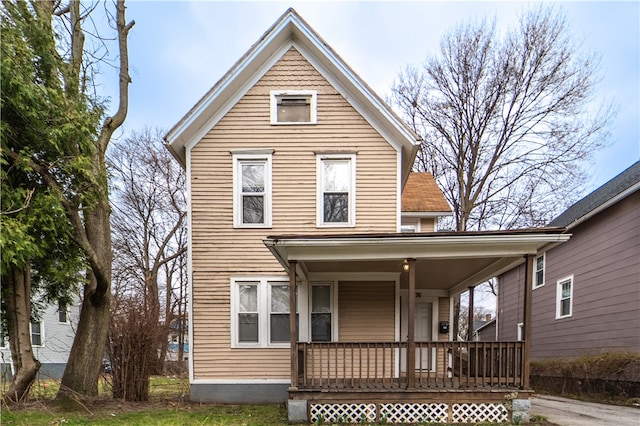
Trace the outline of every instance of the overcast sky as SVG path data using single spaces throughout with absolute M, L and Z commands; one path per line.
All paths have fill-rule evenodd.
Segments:
M 130 35 L 130 56 L 131 77 L 129 113 L 123 134 L 146 127 L 170 129 L 289 7 L 293 7 L 346 62 L 382 97 L 386 97 L 396 75 L 407 65 L 421 65 L 427 56 L 437 54 L 440 37 L 455 24 L 473 18 L 496 17 L 500 29 L 514 24 L 519 13 L 531 3 L 513 2 L 441 2 L 425 1 L 403 2 L 319 2 L 299 1 L 281 2 L 153 1 L 129 0 L 126 18 L 137 21 Z M 640 158 L 640 91 L 639 82 L 640 2 L 593 2 L 553 2 L 566 14 L 572 36 L 587 51 L 595 51 L 601 55 L 601 79 L 597 92 L 597 102 L 606 103 L 614 100 L 620 111 L 612 125 L 609 147 L 598 153 L 590 189 L 597 187 L 622 171 Z M 111 88 L 111 83 L 105 81 L 104 89 Z

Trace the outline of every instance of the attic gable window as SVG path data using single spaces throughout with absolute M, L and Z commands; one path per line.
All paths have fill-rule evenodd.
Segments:
M 281 125 L 312 124 L 317 124 L 317 92 L 309 90 L 292 90 L 288 91 L 270 91 L 271 101 L 271 124 Z

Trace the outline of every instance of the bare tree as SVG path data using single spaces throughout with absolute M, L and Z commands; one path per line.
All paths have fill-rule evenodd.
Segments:
M 107 155 L 111 177 L 113 214 L 112 219 L 114 258 L 114 286 L 117 290 L 114 308 L 117 312 L 120 308 L 117 302 L 134 298 L 142 303 L 140 307 L 146 314 L 145 324 L 155 324 L 153 345 L 146 349 L 152 351 L 155 362 L 149 366 L 149 373 L 160 373 L 162 368 L 167 350 L 169 329 L 178 309 L 185 302 L 177 297 L 181 292 L 181 276 L 183 272 L 183 258 L 186 253 L 186 231 L 185 222 L 186 214 L 185 173 L 162 143 L 162 131 L 153 132 L 147 129 L 113 145 Z
M 613 115 L 612 106 L 595 110 L 592 104 L 598 63 L 592 55 L 583 55 L 571 38 L 564 16 L 552 7 L 541 6 L 522 14 L 519 25 L 500 38 L 495 23 L 485 20 L 465 23 L 455 28 L 441 39 L 440 55 L 429 57 L 422 70 L 409 67 L 399 75 L 392 89 L 392 100 L 403 112 L 408 122 L 423 139 L 415 165 L 415 169 L 431 171 L 454 210 L 455 230 L 509 229 L 542 226 L 579 197 L 586 181 L 585 167 L 592 155 L 603 143 L 607 135 L 606 126 Z M 460 295 L 454 299 L 454 331 L 459 329 Z
M 519 25 L 500 39 L 495 23 L 486 20 L 460 25 L 442 38 L 440 55 L 428 58 L 423 69 L 408 68 L 399 75 L 393 87 L 393 102 L 401 108 L 408 121 L 423 138 L 415 168 L 430 171 L 438 181 L 454 211 L 455 229 L 460 231 L 472 229 L 502 229 L 543 225 L 580 195 L 586 176 L 584 168 L 591 156 L 602 144 L 606 135 L 606 125 L 613 113 L 611 107 L 594 111 L 591 104 L 596 80 L 597 64 L 592 56 L 585 56 L 571 39 L 564 16 L 551 7 L 540 7 L 522 14 Z

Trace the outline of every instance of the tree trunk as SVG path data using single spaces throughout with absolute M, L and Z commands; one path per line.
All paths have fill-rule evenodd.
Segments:
M 41 365 L 35 357 L 32 349 L 30 328 L 31 294 L 31 283 L 30 266 L 28 263 L 23 271 L 14 266 L 2 278 L 2 289 L 7 315 L 7 322 L 11 355 L 15 370 L 8 390 L 5 396 L 9 401 L 16 402 L 25 399 Z
M 89 270 L 89 282 L 85 285 L 83 301 L 75 337 L 61 382 L 57 398 L 71 397 L 75 393 L 85 396 L 98 396 L 98 381 L 105 349 L 109 327 L 110 311 L 111 268 L 112 260 L 110 232 L 110 207 L 107 199 L 95 202 L 90 211 L 85 212 L 85 227 L 87 237 L 100 263 Z M 99 267 L 99 271 L 92 270 Z

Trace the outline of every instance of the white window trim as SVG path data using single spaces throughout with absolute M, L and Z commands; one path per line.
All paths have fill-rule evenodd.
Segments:
M 317 90 L 272 90 L 270 93 L 270 123 L 273 125 L 310 125 L 317 124 Z M 281 122 L 277 121 L 277 104 L 278 98 L 287 96 L 296 97 L 309 97 L 310 101 L 310 121 L 306 122 Z
M 556 319 L 568 318 L 572 316 L 573 312 L 573 304 L 574 282 L 574 277 L 575 276 L 571 275 L 560 279 L 557 281 L 556 296 Z M 569 312 L 566 316 L 561 314 L 562 284 L 568 281 L 570 281 L 571 285 L 569 299 L 570 300 L 569 307 Z
M 242 276 L 240 277 L 231 277 L 231 297 L 230 301 L 231 315 L 231 348 L 290 348 L 289 342 L 285 343 L 270 343 L 270 285 L 276 283 L 279 285 L 289 284 L 289 278 L 281 276 Z M 258 343 L 244 343 L 239 342 L 238 318 L 238 303 L 239 297 L 238 288 L 238 284 L 247 282 L 257 283 L 258 323 Z
M 33 344 L 33 336 L 32 323 L 30 320 L 29 327 L 29 334 L 30 340 L 32 344 L 32 347 L 36 347 L 40 348 L 41 347 L 45 347 L 45 335 L 44 322 L 42 321 L 38 321 L 40 325 L 40 339 L 41 343 L 42 344 L 38 345 Z
M 70 322 L 70 312 L 69 305 L 64 305 L 65 311 L 65 315 L 66 321 L 60 321 L 60 314 L 61 314 L 60 310 L 61 306 L 60 302 L 58 302 L 58 308 L 56 312 L 56 313 L 58 317 L 58 324 L 69 324 Z
M 534 263 L 534 273 L 532 285 L 532 289 L 536 289 L 544 286 L 546 281 L 546 253 L 544 253 L 539 256 L 536 256 Z M 542 283 L 539 285 L 537 285 L 537 278 L 538 274 L 537 263 L 539 257 L 542 257 L 543 266 L 542 273 Z
M 272 149 L 266 150 L 258 150 L 232 151 L 233 159 L 233 228 L 272 228 Z M 264 224 L 255 223 L 247 224 L 243 223 L 241 176 L 241 171 L 240 164 L 245 161 L 265 161 L 265 167 Z
M 401 221 L 401 233 L 417 233 L 421 232 L 421 218 L 409 218 L 403 217 Z
M 316 226 L 319 228 L 331 228 L 352 227 L 356 227 L 356 154 L 317 154 L 316 159 Z M 324 173 L 323 160 L 349 160 L 351 167 L 351 178 L 348 201 L 349 205 L 348 212 L 348 222 L 324 222 L 324 204 L 323 189 Z
M 313 293 L 312 286 L 330 286 L 330 290 L 331 298 L 330 302 L 331 324 L 331 338 L 330 342 L 335 342 L 339 341 L 339 337 L 338 332 L 339 328 L 338 317 L 338 280 L 334 281 L 318 281 L 309 283 L 308 300 L 308 316 L 307 320 L 308 324 L 308 341 L 312 342 L 312 322 L 311 318 L 312 314 L 312 298 Z

